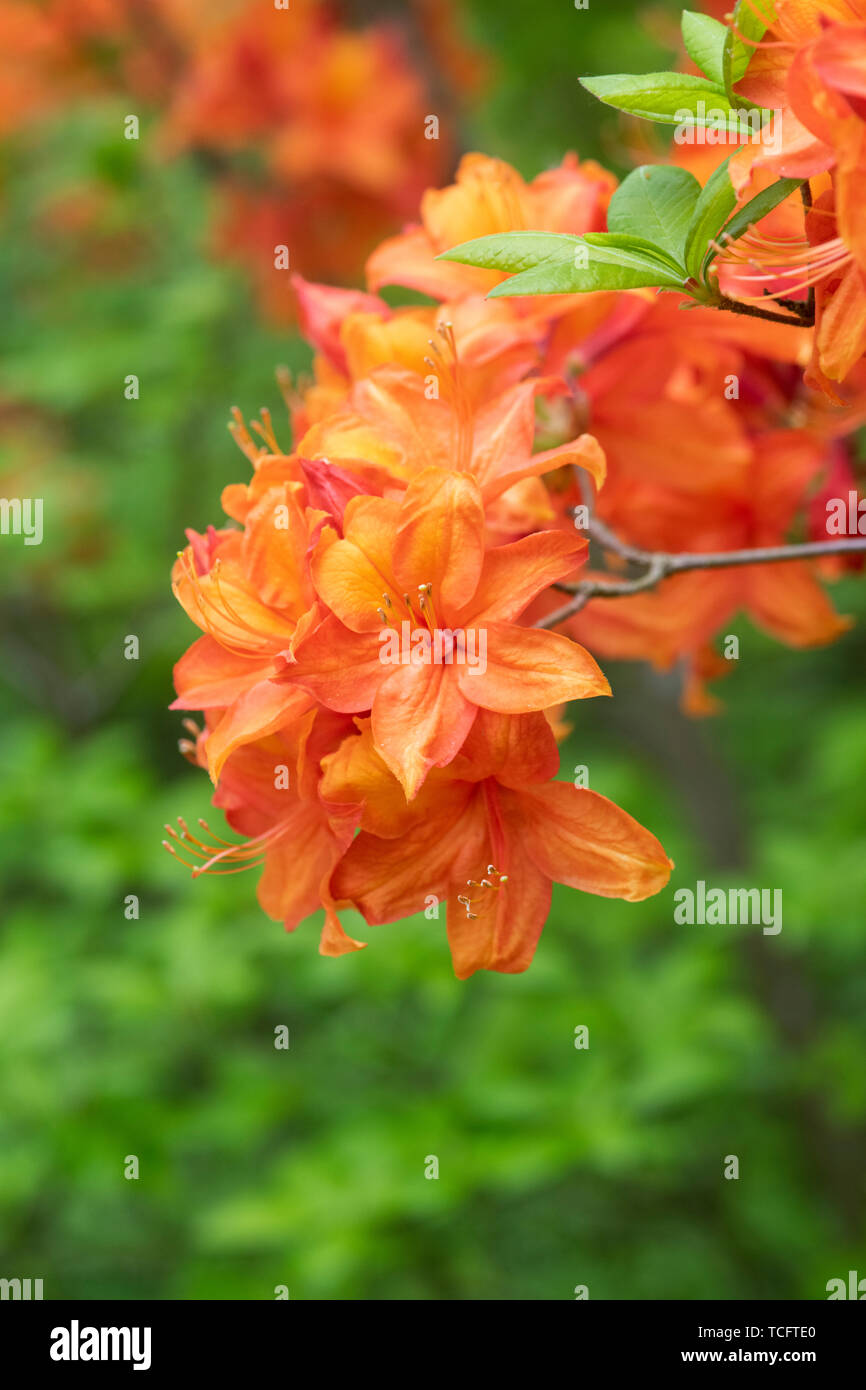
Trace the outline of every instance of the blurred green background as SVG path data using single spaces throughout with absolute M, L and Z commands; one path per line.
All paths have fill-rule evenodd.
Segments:
M 169 593 L 169 569 L 185 528 L 219 520 L 219 489 L 246 471 L 224 428 L 230 406 L 282 415 L 273 367 L 305 367 L 310 353 L 295 337 L 259 325 L 243 275 L 207 258 L 207 172 L 190 160 L 165 163 L 120 138 L 123 102 L 99 101 L 6 144 L 2 154 L 0 492 L 45 498 L 44 545 L 1 542 L 0 804 L 3 921 L 0 1004 L 0 1275 L 44 1278 L 46 1298 L 269 1299 L 280 1284 L 296 1299 L 569 1299 L 582 1283 L 593 1298 L 824 1298 L 827 1279 L 866 1268 L 866 960 L 863 784 L 866 779 L 865 625 L 830 650 L 792 654 L 740 624 L 741 661 L 720 690 L 727 711 L 711 722 L 687 723 L 677 711 L 675 684 L 641 669 L 608 667 L 616 698 L 575 709 L 562 772 L 587 763 L 592 783 L 656 832 L 678 864 L 669 891 L 635 907 L 561 891 L 528 974 L 454 979 L 442 924 L 420 920 L 362 931 L 370 949 L 332 962 L 318 957 L 315 922 L 288 936 L 258 911 L 251 876 L 191 882 L 160 847 L 164 820 L 207 815 L 208 782 L 176 754 L 181 719 L 169 712 L 172 664 L 193 634 Z M 628 160 L 617 122 L 577 88 L 577 73 L 647 69 L 670 61 L 677 6 L 477 0 L 464 6 L 466 29 L 494 59 L 491 87 L 460 133 L 460 145 L 507 157 L 529 176 L 573 147 L 622 171 Z M 784 931 L 773 938 L 752 927 L 675 927 L 672 893 L 696 880 L 783 888 Z M 56 208 L 85 183 L 106 197 L 104 245 L 81 240 Z M 838 607 L 866 618 L 862 583 L 838 586 Z M 123 660 L 125 635 L 140 636 L 140 661 Z M 141 377 L 140 400 L 123 399 L 127 373 Z M 140 896 L 140 920 L 124 918 L 125 895 Z M 722 1177 L 727 1154 L 740 1157 L 739 1181 Z M 290 1050 L 273 1048 L 278 1024 L 290 1027 Z M 589 1026 L 590 1050 L 575 1050 L 574 1029 Z M 439 1181 L 424 1179 L 426 1156 L 439 1157 Z M 141 1162 L 138 1182 L 123 1177 L 129 1154 Z

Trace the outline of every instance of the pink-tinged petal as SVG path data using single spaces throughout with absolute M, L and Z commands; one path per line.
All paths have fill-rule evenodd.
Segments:
M 295 274 L 290 278 L 297 300 L 299 321 L 303 336 L 341 372 L 346 372 L 346 361 L 339 331 L 348 314 L 358 312 L 372 312 L 388 318 L 391 312 L 385 302 L 376 296 L 360 291 L 333 287 L 305 280 L 302 276 Z
M 381 660 L 382 648 L 377 634 L 353 632 L 330 614 L 296 651 L 296 661 L 286 668 L 292 680 L 303 687 L 330 709 L 343 713 L 357 713 L 371 709 L 376 692 L 388 669 Z
M 170 709 L 197 710 L 228 707 L 252 686 L 276 672 L 276 662 L 238 656 L 228 651 L 207 634 L 197 639 L 176 664 L 174 670 L 174 684 L 179 697 L 171 704 Z
M 638 902 L 656 893 L 668 882 L 672 865 L 657 838 L 613 802 L 587 788 L 577 788 L 563 782 L 552 782 L 541 788 L 500 792 L 500 805 L 513 837 L 518 836 L 538 869 L 557 881 L 584 892 Z
M 364 478 L 326 459 L 309 459 L 300 458 L 299 464 L 307 485 L 307 493 L 311 505 L 326 512 L 341 529 L 346 505 L 352 498 L 367 493 L 380 493 L 381 487 L 367 486 Z M 383 485 L 387 475 L 383 472 L 379 480 Z
M 301 716 L 311 708 L 313 700 L 307 691 L 282 678 L 263 680 L 249 690 L 227 710 L 220 721 L 207 737 L 206 748 L 209 770 L 213 781 L 217 783 L 224 763 L 235 749 L 255 739 L 262 738 Z
M 482 661 L 475 666 L 455 667 L 460 688 L 466 699 L 488 710 L 514 714 L 544 709 L 569 700 L 610 694 L 610 686 L 594 660 L 582 647 L 557 633 L 495 622 L 478 629 L 479 636 L 486 634 L 486 670 Z M 476 653 L 481 651 L 476 641 Z
M 400 591 L 416 591 L 419 584 L 432 583 L 432 602 L 440 617 L 467 602 L 475 592 L 481 572 L 484 553 L 484 510 L 478 484 L 469 474 L 429 468 L 424 470 L 410 485 L 402 502 L 400 520 L 393 548 L 393 572 Z
M 410 664 L 394 666 L 381 683 L 372 707 L 372 732 L 376 747 L 410 799 L 416 795 L 431 767 L 447 765 L 459 751 L 475 719 L 477 709 L 461 694 L 454 666 L 438 664 Z
M 583 538 L 558 531 L 540 531 L 509 544 L 489 550 L 485 556 L 479 584 L 473 597 L 462 612 L 454 617 L 454 625 L 481 625 L 491 621 L 509 622 L 518 617 L 534 598 L 551 584 L 573 572 L 586 558 L 587 543 Z

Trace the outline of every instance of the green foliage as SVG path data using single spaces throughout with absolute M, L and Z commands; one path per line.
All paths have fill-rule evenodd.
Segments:
M 712 83 L 722 91 L 726 91 L 724 57 L 728 28 L 710 16 L 684 9 L 682 17 L 682 34 L 687 53 Z
M 675 167 L 644 165 L 634 170 L 621 184 L 611 200 L 608 215 L 608 226 L 611 232 L 643 237 L 652 245 L 668 253 L 677 270 L 682 266 L 685 241 L 690 228 L 693 213 L 701 192 L 701 186 L 692 173 Z
M 642 238 L 625 234 L 588 234 L 583 237 L 544 233 L 517 232 L 483 237 L 454 248 L 438 258 L 498 270 L 517 270 L 515 277 L 490 290 L 489 297 L 529 294 L 572 293 L 665 285 L 678 288 L 682 283 L 675 266 L 661 248 Z
M 715 238 L 735 207 L 736 197 L 727 168 L 730 156 L 715 169 L 705 184 L 695 205 L 691 222 L 686 235 L 684 254 L 686 269 L 693 278 L 702 279 L 705 273 L 710 241 Z

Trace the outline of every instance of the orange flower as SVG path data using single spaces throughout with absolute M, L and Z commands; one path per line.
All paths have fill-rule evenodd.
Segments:
M 181 820 L 177 831 L 169 825 L 165 847 L 193 871 L 193 875 L 234 873 L 264 867 L 258 886 L 258 901 L 266 914 L 292 931 L 315 910 L 325 906 L 326 916 L 320 944 L 321 954 L 338 955 L 364 946 L 346 935 L 340 926 L 328 886 L 330 875 L 355 834 L 360 814 L 349 808 L 337 808 L 331 813 L 318 796 L 321 760 L 351 731 L 351 721 L 325 711 L 310 711 L 281 731 L 237 749 L 227 760 L 212 804 L 224 809 L 230 826 L 245 838 L 238 844 L 214 835 L 206 821 L 199 822 L 204 839 Z M 210 732 L 199 741 L 206 751 Z
M 435 899 L 446 901 L 448 937 L 456 974 L 461 980 L 482 969 L 513 973 L 525 970 L 530 964 L 549 909 L 552 880 L 600 896 L 639 901 L 661 890 L 673 867 L 656 838 L 613 803 L 595 792 L 553 780 L 559 761 L 555 739 L 542 713 L 508 717 L 481 711 L 459 757 L 446 769 L 433 771 L 416 799 L 407 806 L 400 787 L 383 760 L 368 724 L 323 762 L 322 798 L 332 811 L 339 806 L 361 807 L 361 830 L 332 875 L 331 890 L 336 901 L 354 904 L 373 925 L 415 914 Z
M 767 298 L 797 298 L 813 287 L 816 291 L 817 328 L 810 380 L 834 394 L 829 382 L 844 380 L 866 349 L 866 13 L 864 0 L 779 0 L 769 8 L 770 28 L 759 43 L 737 90 L 748 100 L 780 111 L 781 148 L 764 151 L 760 145 L 750 145 L 734 155 L 729 166 L 736 185 L 742 190 L 750 182 L 756 187 L 754 173 L 811 180 L 831 173 L 832 190 L 814 185 L 815 206 L 806 219 L 806 232 L 782 238 L 751 232 L 727 251 L 717 267 L 733 267 L 743 272 L 738 296 L 763 302 Z
M 176 665 L 174 675 L 178 697 L 171 708 L 189 710 L 222 710 L 222 716 L 206 743 L 211 774 L 216 781 L 228 755 L 241 744 L 271 732 L 309 709 L 313 700 L 286 675 L 284 659 L 321 618 L 308 568 L 308 550 L 324 514 L 302 507 L 302 485 L 288 483 L 268 491 L 247 514 L 244 532 L 210 530 L 206 538 L 189 531 L 190 545 L 180 555 L 174 569 L 173 588 L 178 601 L 203 633 Z
M 558 533 L 540 533 L 485 553 L 483 495 L 471 475 L 430 468 L 413 480 L 402 503 L 386 498 L 354 498 L 345 507 L 343 539 L 326 527 L 314 553 L 312 568 L 317 592 L 331 613 L 297 648 L 286 673 L 330 708 L 347 713 L 372 710 L 372 729 L 379 750 L 410 798 L 416 794 L 431 767 L 448 763 L 457 755 L 481 707 L 508 713 L 542 709 L 564 700 L 609 693 L 609 685 L 588 653 L 561 636 L 519 627 L 514 620 L 543 588 L 574 570 L 584 555 L 584 541 Z M 463 633 L 463 659 L 445 644 L 444 633 Z
M 435 259 L 438 254 L 462 242 L 488 234 L 526 229 L 579 234 L 603 230 L 607 206 L 617 180 L 593 161 L 580 164 L 574 154 L 567 155 L 560 167 L 544 173 L 527 185 L 515 169 L 502 161 L 474 153 L 462 158 L 454 184 L 442 190 L 428 189 L 421 201 L 422 224 L 384 242 L 367 262 L 368 285 L 373 291 L 388 283 L 403 285 L 442 300 L 456 301 L 470 294 L 484 294 L 505 277 L 500 274 Z M 562 302 L 561 297 L 546 297 L 547 303 L 534 302 L 533 310 L 548 317 Z
M 298 454 L 305 459 L 328 458 L 351 472 L 355 460 L 378 466 L 390 477 L 393 490 L 403 490 L 417 473 L 428 466 L 468 472 L 478 481 L 485 503 L 491 502 L 520 480 L 570 462 L 586 468 L 600 485 L 604 477 L 604 457 L 596 441 L 585 433 L 554 449 L 533 453 L 536 426 L 535 401 L 564 393 L 564 384 L 558 379 L 532 377 L 475 406 L 465 389 L 462 363 L 457 358 L 453 333 L 447 329 L 441 352 L 429 363 L 432 382 L 402 367 L 380 366 L 353 387 L 344 405 L 313 426 L 297 445 Z

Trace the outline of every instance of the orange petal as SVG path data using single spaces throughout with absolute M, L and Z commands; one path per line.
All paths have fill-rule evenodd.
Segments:
M 610 800 L 586 788 L 577 788 L 563 782 L 552 782 L 541 788 L 500 793 L 500 800 L 506 820 L 523 836 L 527 851 L 536 866 L 553 879 L 584 892 L 637 902 L 659 891 L 667 883 L 672 865 L 657 838 Z
M 174 683 L 178 697 L 169 708 L 198 710 L 227 707 L 259 681 L 276 673 L 276 662 L 238 656 L 228 651 L 207 634 L 195 641 L 174 667 Z
M 794 647 L 808 647 L 832 642 L 852 626 L 852 620 L 837 613 L 810 566 L 804 562 L 749 567 L 743 570 L 747 610 L 755 622 L 778 639 Z
M 244 744 L 265 736 L 302 715 L 312 706 L 313 700 L 307 691 L 283 679 L 266 679 L 253 686 L 227 710 L 223 717 L 209 735 L 206 744 L 209 771 L 214 782 L 218 781 L 224 763 L 233 751 Z
M 534 866 L 519 836 L 508 836 L 506 858 L 496 865 L 502 873 L 507 864 L 508 881 L 502 887 L 477 890 L 461 883 L 451 887 L 448 903 L 448 937 L 456 976 L 462 980 L 481 969 L 506 973 L 518 973 L 527 969 L 533 958 L 539 938 L 549 912 L 551 897 L 551 877 Z M 478 867 L 472 877 L 478 882 L 485 875 L 488 857 L 496 858 L 496 851 L 485 848 L 477 861 Z M 458 896 L 470 897 L 469 917 L 466 905 L 457 901 Z
M 402 503 L 399 525 L 393 547 L 393 572 L 400 591 L 416 589 L 419 583 L 432 583 L 432 600 L 440 617 L 466 603 L 475 592 L 481 572 L 484 553 L 484 511 L 478 483 L 469 474 L 429 468 L 420 473 L 409 486 Z
M 336 957 L 364 949 L 367 944 L 350 937 L 344 930 L 341 924 L 333 901 L 323 892 L 322 899 L 325 910 L 325 919 L 320 939 L 319 952 L 322 956 Z
M 359 633 L 375 632 L 383 625 L 378 611 L 385 605 L 384 594 L 394 594 L 391 559 L 400 512 L 397 502 L 378 497 L 356 497 L 347 504 L 344 515 L 344 539 L 340 540 L 331 528 L 326 529 L 316 548 L 312 564 L 314 580 L 318 594 L 344 625 Z
M 315 597 L 308 567 L 309 526 L 301 500 L 301 484 L 286 484 L 281 487 L 270 489 L 246 516 L 243 544 L 243 563 L 248 580 L 262 602 L 276 608 L 284 609 L 297 616 L 311 605 Z
M 371 708 L 376 692 L 388 669 L 380 660 L 382 650 L 377 637 L 369 633 L 355 633 L 332 615 L 328 615 L 315 631 L 296 650 L 296 661 L 287 668 L 293 680 L 306 689 L 330 709 L 345 713 L 357 713 Z
M 401 919 L 423 910 L 430 895 L 442 900 L 447 896 L 449 883 L 456 872 L 462 879 L 469 875 L 469 867 L 482 861 L 484 821 L 482 817 L 452 806 L 443 814 L 430 816 L 398 839 L 384 840 L 363 831 L 357 836 L 332 875 L 331 886 L 335 899 L 350 902 L 360 910 L 368 923 L 377 924 Z
M 448 767 L 452 776 L 475 781 L 492 776 L 507 786 L 522 787 L 529 783 L 547 781 L 556 775 L 560 762 L 559 751 L 553 731 L 544 713 L 536 712 L 514 715 L 500 714 L 479 708 L 477 717 L 458 756 Z
M 267 853 L 264 870 L 258 884 L 258 900 L 265 913 L 274 920 L 282 920 L 287 930 L 291 930 L 321 906 L 321 883 L 330 875 L 339 856 L 339 847 L 331 834 L 325 814 L 314 803 L 298 802 L 287 820 L 286 832 Z
M 461 693 L 456 667 L 442 664 L 410 664 L 393 667 L 381 683 L 372 707 L 372 732 L 377 747 L 410 799 L 416 795 L 431 767 L 446 765 L 459 752 L 476 716 L 476 707 Z
M 540 710 L 568 700 L 611 694 L 609 684 L 592 657 L 582 647 L 557 633 L 495 622 L 478 631 L 487 633 L 486 671 L 482 666 L 457 668 L 459 686 L 466 699 L 486 709 L 507 713 L 518 713 Z
M 460 615 L 455 615 L 454 622 L 459 626 L 470 621 L 474 627 L 490 621 L 511 621 L 520 615 L 532 600 L 551 584 L 574 571 L 585 557 L 588 543 L 581 537 L 563 532 L 543 531 L 532 534 L 510 544 L 494 548 L 486 553 L 479 584 L 473 598 Z

